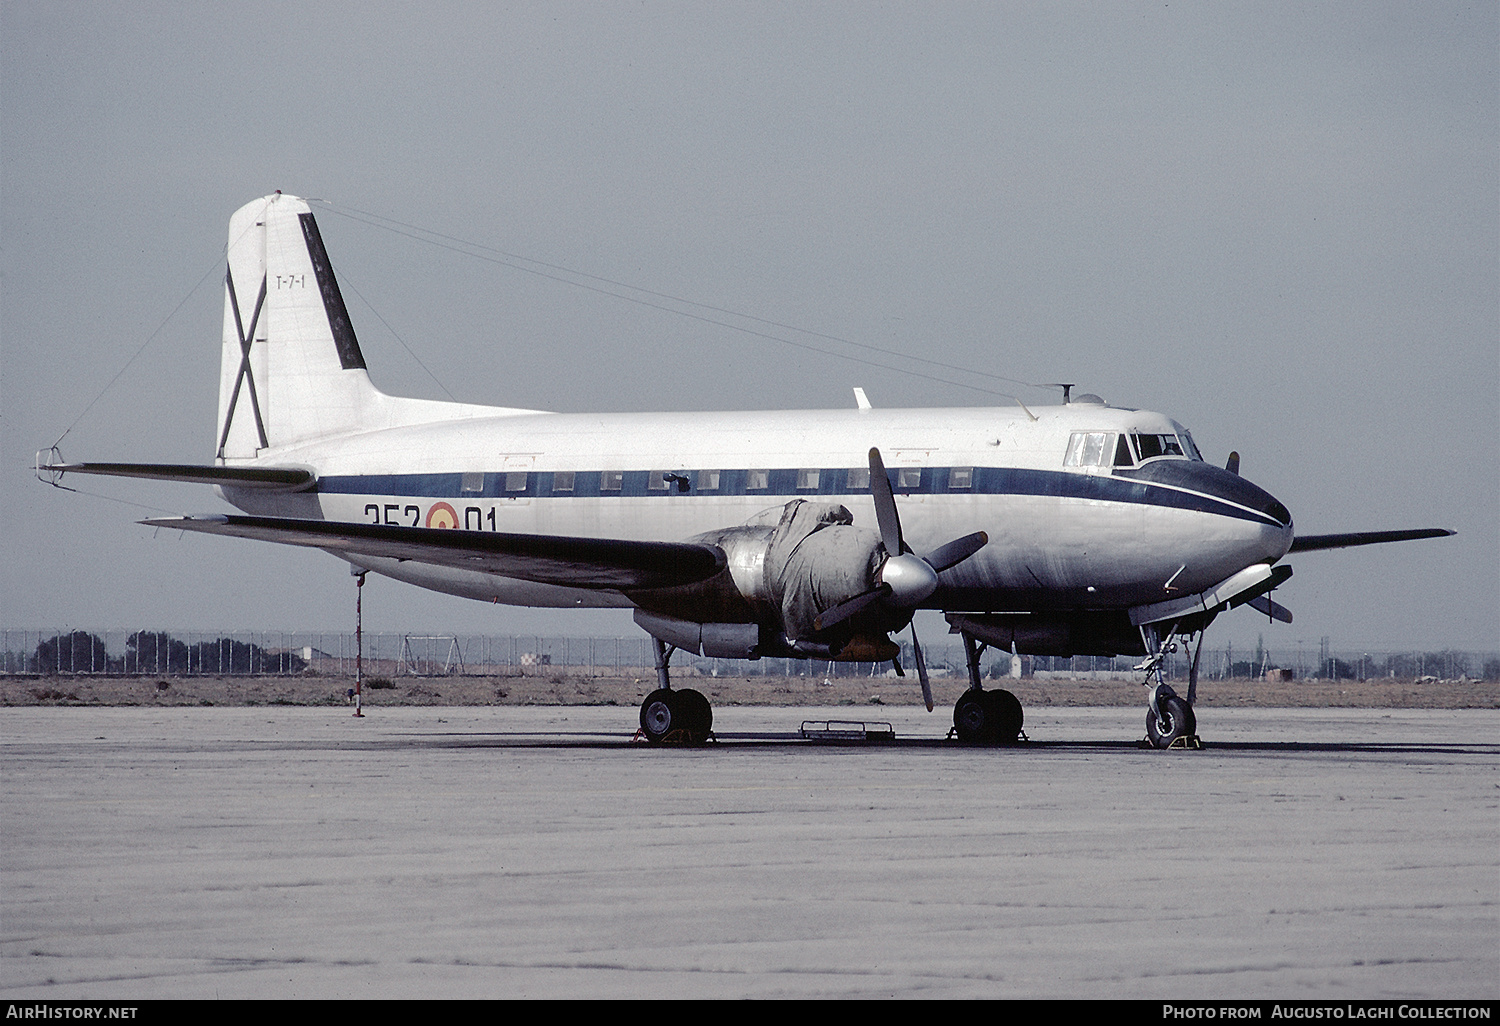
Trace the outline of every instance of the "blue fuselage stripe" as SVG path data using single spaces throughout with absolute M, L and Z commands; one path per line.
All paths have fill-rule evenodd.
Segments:
M 572 473 L 571 488 L 560 488 L 568 476 L 546 471 L 515 472 L 461 473 L 332 476 L 319 478 L 317 492 L 333 495 L 424 497 L 457 500 L 540 498 L 666 497 L 683 495 L 676 481 L 664 481 L 657 471 L 658 487 L 650 487 L 653 471 L 583 471 Z M 1156 506 L 1215 514 L 1279 527 L 1283 525 L 1273 516 L 1222 500 L 1210 494 L 1119 477 L 1015 468 L 971 468 L 969 487 L 950 487 L 951 467 L 923 467 L 918 485 L 900 481 L 898 472 L 891 472 L 893 488 L 897 495 L 988 495 L 1043 496 Z M 699 496 L 761 496 L 780 499 L 847 496 L 870 493 L 868 486 L 849 488 L 849 469 L 837 468 L 817 470 L 817 487 L 798 488 L 798 482 L 807 480 L 806 469 L 718 470 L 718 488 L 699 488 L 699 482 L 707 479 L 705 471 L 670 471 L 689 479 L 688 494 Z M 752 475 L 765 482 L 765 487 L 750 487 Z M 618 488 L 601 487 L 617 481 Z

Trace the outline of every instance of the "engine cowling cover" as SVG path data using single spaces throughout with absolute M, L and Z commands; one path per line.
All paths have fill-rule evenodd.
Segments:
M 726 570 L 710 580 L 692 586 L 630 595 L 639 607 L 654 613 L 700 623 L 757 623 L 770 637 L 781 636 L 788 645 L 802 643 L 836 651 L 857 628 L 853 623 L 820 635 L 813 623 L 819 614 L 874 587 L 887 554 L 877 532 L 853 526 L 853 516 L 845 506 L 797 499 L 786 504 L 774 526 L 764 523 L 738 526 L 695 536 L 689 541 L 719 546 L 726 554 Z

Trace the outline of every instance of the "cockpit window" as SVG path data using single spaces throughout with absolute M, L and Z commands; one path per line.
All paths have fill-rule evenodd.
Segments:
M 1115 467 L 1131 467 L 1135 464 L 1126 435 L 1118 435 L 1117 443 L 1115 448 L 1114 463 Z
M 1189 431 L 1182 429 L 1178 431 L 1178 436 L 1182 443 L 1184 448 L 1189 456 L 1196 461 L 1203 462 L 1203 458 L 1194 441 Z
M 1070 437 L 1069 445 L 1064 460 L 1064 466 L 1069 467 L 1103 466 L 1108 464 L 1109 457 L 1113 455 L 1112 441 L 1113 434 L 1105 432 L 1073 432 Z
M 1137 434 L 1132 436 L 1139 461 L 1143 461 L 1164 456 L 1183 457 L 1184 453 L 1176 434 Z

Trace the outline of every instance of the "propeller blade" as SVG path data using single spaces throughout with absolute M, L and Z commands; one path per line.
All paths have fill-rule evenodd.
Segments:
M 1293 614 L 1285 607 L 1265 596 L 1261 595 L 1249 600 L 1246 604 L 1266 615 L 1270 618 L 1285 623 L 1293 623 Z
M 1227 460 L 1225 469 L 1237 476 L 1239 473 L 1240 461 L 1240 454 L 1236 451 L 1232 451 Z
M 889 585 L 882 584 L 823 612 L 814 619 L 814 628 L 819 631 L 843 622 L 877 600 L 890 591 Z
M 917 637 L 915 625 L 913 622 L 912 627 L 912 641 L 914 657 L 924 700 L 928 712 L 933 711 L 934 703 L 928 674 L 924 658 Z
M 989 538 L 985 532 L 980 531 L 949 542 L 923 557 L 934 570 L 941 572 L 965 560 L 987 544 Z
M 878 447 L 869 450 L 870 484 L 882 544 L 888 556 L 879 573 L 880 584 L 822 612 L 813 621 L 814 630 L 822 631 L 845 621 L 881 599 L 890 599 L 899 608 L 913 608 L 939 587 L 938 574 L 970 557 L 988 542 L 987 533 L 980 531 L 944 544 L 924 558 L 910 555 L 903 538 L 892 487 Z M 913 648 L 929 712 L 932 707 L 931 691 L 919 645 L 913 629 Z M 896 667 L 898 674 L 902 672 L 898 660 Z
M 893 556 L 900 555 L 905 551 L 900 524 L 891 484 L 878 448 L 872 448 L 869 452 L 871 479 L 870 483 L 880 535 L 888 553 Z

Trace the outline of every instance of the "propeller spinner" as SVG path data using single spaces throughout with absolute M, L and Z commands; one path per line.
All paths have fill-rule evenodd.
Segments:
M 913 609 L 939 589 L 939 573 L 968 558 L 988 543 L 987 533 L 980 531 L 951 541 L 923 557 L 917 555 L 905 544 L 891 484 L 878 448 L 869 451 L 871 489 L 881 541 L 889 556 L 876 574 L 876 585 L 867 591 L 825 611 L 815 621 L 815 627 L 820 630 L 836 625 L 878 602 L 898 610 Z M 913 652 L 926 706 L 930 712 L 934 705 L 927 671 L 913 622 L 912 629 Z

